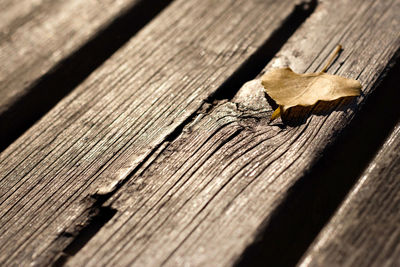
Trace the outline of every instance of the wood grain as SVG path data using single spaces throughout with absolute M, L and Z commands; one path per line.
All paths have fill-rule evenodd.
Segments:
M 398 266 L 400 262 L 400 214 L 399 210 L 400 204 L 400 124 L 398 124 L 393 131 L 375 158 L 369 165 L 350 194 L 310 248 L 299 266 Z
M 67 85 L 75 78 L 67 75 L 74 73 L 69 69 L 60 69 L 70 57 L 126 12 L 139 4 L 140 0 L 130 0 L 114 1 L 108 0 L 99 2 L 95 0 L 83 1 L 70 0 L 64 1 L 56 0 L 52 1 L 46 0 L 29 0 L 19 1 L 5 0 L 0 3 L 0 59 L 2 63 L 0 69 L 0 149 L 13 139 L 13 135 L 23 130 L 25 126 L 46 112 L 47 105 L 52 105 L 52 97 L 65 95 L 68 91 L 63 89 Z M 84 66 L 93 65 L 97 60 L 86 53 L 86 57 L 77 58 L 75 66 L 70 68 L 77 69 L 79 74 L 85 72 Z M 63 80 L 59 79 L 54 83 L 41 85 L 43 78 L 53 74 L 58 71 L 66 72 Z M 38 89 L 38 84 L 44 88 Z M 107 52 L 108 47 L 102 49 Z M 96 56 L 101 57 L 99 52 Z
M 114 190 L 116 185 L 129 177 L 130 173 L 183 122 L 201 107 L 202 103 L 222 85 L 271 35 L 294 10 L 294 1 L 250 1 L 180 0 L 175 2 L 144 28 L 68 96 L 20 138 L 0 154 L 0 261 L 2 265 L 48 264 L 73 238 L 90 217 L 96 200 L 91 196 L 108 194 Z
M 183 129 L 182 134 L 170 143 L 166 143 L 148 164 L 134 173 L 127 183 L 104 205 L 117 209 L 117 214 L 74 256 L 67 262 L 68 266 L 118 265 L 123 266 L 229 266 L 236 262 L 246 247 L 256 239 L 260 230 L 268 223 L 277 207 L 283 200 L 293 184 L 308 173 L 324 151 L 339 136 L 375 89 L 380 76 L 398 51 L 400 45 L 398 33 L 400 29 L 398 14 L 400 7 L 398 1 L 360 1 L 348 5 L 348 1 L 324 1 L 282 49 L 275 59 L 266 69 L 290 63 L 290 67 L 299 72 L 319 70 L 338 42 L 343 45 L 344 51 L 328 72 L 359 80 L 363 86 L 363 95 L 350 103 L 337 102 L 333 112 L 315 114 L 295 124 L 267 123 L 272 110 L 264 96 L 264 90 L 257 80 L 243 86 L 231 102 L 221 103 L 215 107 L 204 106 L 192 123 Z M 381 34 L 376 38 L 378 30 Z
M 117 2 L 113 1 L 79 1 L 72 0 L 64 1 L 48 1 L 28 0 L 15 2 L 10 0 L 1 2 L 0 33 L 0 58 L 2 62 L 0 69 L 0 93 L 2 97 L 0 101 L 0 113 L 2 113 L 32 86 L 41 76 L 45 74 L 62 60 L 70 55 L 120 14 L 139 1 L 126 0 Z

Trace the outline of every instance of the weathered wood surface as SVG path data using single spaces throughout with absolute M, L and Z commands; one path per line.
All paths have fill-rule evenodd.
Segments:
M 400 260 L 400 183 L 400 124 L 398 124 L 375 158 L 369 165 L 359 181 L 330 222 L 324 229 L 311 247 L 299 266 L 400 266 Z
M 117 184 L 126 179 L 133 170 L 183 122 L 195 112 L 209 96 L 227 80 L 250 55 L 260 47 L 293 11 L 295 1 L 244 1 L 180 0 L 174 2 L 61 102 L 21 137 L 0 154 L 0 261 L 2 265 L 47 264 L 70 242 L 81 226 L 86 224 L 96 200 L 90 196 L 111 193 Z
M 221 103 L 215 106 L 204 105 L 192 123 L 183 129 L 182 134 L 170 143 L 166 141 L 147 163 L 133 175 L 105 205 L 117 210 L 117 214 L 74 256 L 66 264 L 70 266 L 120 265 L 125 266 L 156 266 L 160 265 L 175 266 L 224 266 L 233 264 L 241 255 L 246 247 L 255 240 L 261 228 L 269 221 L 275 210 L 293 184 L 310 171 L 328 145 L 334 141 L 352 120 L 374 90 L 379 77 L 400 47 L 399 1 L 368 1 L 360 0 L 348 5 L 348 1 L 324 1 L 281 50 L 277 57 L 266 69 L 288 63 L 297 72 L 314 71 L 319 70 L 337 43 L 342 43 L 344 50 L 340 57 L 328 72 L 357 79 L 363 84 L 363 95 L 350 103 L 335 103 L 336 110 L 331 113 L 314 115 L 294 126 L 267 122 L 272 110 L 264 96 L 263 87 L 256 81 L 245 85 L 231 102 Z M 110 168 L 109 175 L 117 170 Z
M 24 101 L 22 109 L 15 106 L 25 97 L 34 98 L 30 93 L 42 77 L 55 69 L 64 60 L 69 57 L 118 17 L 137 4 L 140 0 L 127 0 L 117 1 L 109 0 L 103 1 L 89 0 L 85 1 L 73 0 L 56 0 L 52 1 L 32 0 L 17 1 L 5 0 L 0 2 L 0 58 L 1 62 L 0 69 L 0 140 L 1 147 L 16 132 L 37 112 L 49 103 L 41 103 L 41 99 L 45 102 L 50 101 L 49 95 L 57 96 L 61 94 L 62 88 L 69 80 L 57 81 L 61 84 L 52 84 L 43 91 L 35 93 L 41 96 L 36 98 L 36 103 L 30 103 L 28 99 Z M 88 61 L 97 61 L 93 58 L 79 58 L 75 68 L 79 69 L 83 65 L 89 65 Z

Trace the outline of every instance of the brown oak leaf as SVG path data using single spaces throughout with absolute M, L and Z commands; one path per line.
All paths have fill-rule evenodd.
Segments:
M 261 82 L 267 93 L 279 106 L 274 112 L 271 117 L 271 121 L 285 113 L 289 108 L 297 106 L 310 106 L 314 105 L 319 101 L 332 101 L 342 97 L 359 96 L 361 91 L 361 85 L 359 81 L 325 73 L 326 70 L 340 51 L 341 47 L 340 44 L 330 58 L 321 72 L 315 73 L 298 74 L 294 72 L 289 68 L 274 69 L 262 76 Z

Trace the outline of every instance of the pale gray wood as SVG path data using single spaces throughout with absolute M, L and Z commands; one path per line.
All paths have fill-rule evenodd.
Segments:
M 95 201 L 91 196 L 111 193 L 117 184 L 126 179 L 135 168 L 181 124 L 197 110 L 207 98 L 231 76 L 246 59 L 259 48 L 294 10 L 295 4 L 293 0 L 277 1 L 256 1 L 179 0 L 174 2 L 136 35 L 131 40 L 19 139 L 8 147 L 0 156 L 0 261 L 2 265 L 14 264 L 21 265 L 49 263 L 73 238 L 80 228 L 86 224 Z
M 351 103 L 342 103 L 332 112 L 312 116 L 297 126 L 285 125 L 279 122 L 268 123 L 272 110 L 266 101 L 260 81 L 255 80 L 243 86 L 231 102 L 221 103 L 215 107 L 205 105 L 192 122 L 183 129 L 182 134 L 170 143 L 165 143 L 165 148 L 155 156 L 154 161 L 137 171 L 105 205 L 117 209 L 117 214 L 74 256 L 67 261 L 67 266 L 95 266 L 99 265 L 140 266 L 230 266 L 237 260 L 248 245 L 254 241 L 262 227 L 266 224 L 293 184 L 304 176 L 313 166 L 330 143 L 334 141 L 357 113 L 374 90 L 379 77 L 400 47 L 399 37 L 400 27 L 399 19 L 400 1 L 331 1 L 322 2 L 315 12 L 284 46 L 278 56 L 266 69 L 287 63 L 298 72 L 319 70 L 338 42 L 344 46 L 344 52 L 328 72 L 360 80 L 363 86 L 363 95 Z M 117 170 L 109 168 L 108 176 Z
M 369 165 L 340 208 L 323 230 L 308 251 L 301 262 L 300 266 L 400 266 L 400 153 L 400 124 L 398 124 L 374 159 Z
M 20 130 L 14 129 L 23 127 L 25 120 L 30 120 L 30 113 L 35 112 L 34 107 L 29 107 L 29 111 L 24 113 L 22 107 L 18 112 L 13 109 L 18 102 L 32 91 L 34 87 L 42 77 L 55 69 L 58 64 L 70 56 L 119 16 L 137 4 L 140 0 L 124 0 L 120 1 L 106 0 L 102 1 L 92 0 L 25 0 L 21 1 L 3 0 L 0 4 L 0 128 L 0 146 L 4 145 L 5 139 L 9 140 L 11 135 Z M 39 92 L 46 103 L 48 94 L 56 94 L 53 92 L 59 90 L 62 85 L 47 89 L 47 93 Z M 38 101 L 36 109 L 42 109 L 42 103 Z M 63 84 L 69 81 L 58 81 Z
M 0 113 L 4 112 L 21 95 L 25 94 L 31 85 L 63 59 L 67 57 L 91 38 L 102 28 L 111 22 L 117 15 L 137 2 L 130 0 L 116 1 L 108 0 L 99 2 L 94 0 L 83 1 L 69 0 L 42 1 L 34 0 L 15 1 L 5 0 L 0 5 L 0 59 L 2 63 L 0 67 Z

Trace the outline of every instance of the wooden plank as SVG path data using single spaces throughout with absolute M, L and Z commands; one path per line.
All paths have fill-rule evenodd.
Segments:
M 3 113 L 20 96 L 24 94 L 41 76 L 45 74 L 59 62 L 70 55 L 120 14 L 138 2 L 130 0 L 118 1 L 104 1 L 100 2 L 91 0 L 86 2 L 72 0 L 64 1 L 42 1 L 32 0 L 18 1 L 6 0 L 1 2 L 0 33 L 0 57 L 3 63 L 0 67 L 1 81 L 0 92 L 3 97 L 0 100 L 0 112 Z
M 362 175 L 360 179 L 340 208 L 321 233 L 304 257 L 300 265 L 301 266 L 400 266 L 400 209 L 400 124 L 398 124 L 388 138 L 379 152 Z
M 151 1 L 129 0 L 116 1 L 108 0 L 99 2 L 95 0 L 83 1 L 71 0 L 63 1 L 59 0 L 49 1 L 28 0 L 20 1 L 5 0 L 0 2 L 0 58 L 2 63 L 0 69 L 0 149 L 4 149 L 13 139 L 47 111 L 61 98 L 69 92 L 80 79 L 84 79 L 93 69 L 104 61 L 103 57 L 113 52 L 120 43 L 127 37 L 117 31 L 124 30 L 129 33 L 142 23 L 142 18 L 132 11 L 139 9 L 143 10 L 149 3 L 155 10 L 160 6 L 165 6 L 159 1 Z M 127 15 L 137 16 L 134 21 L 129 21 L 129 28 L 121 29 L 115 27 L 124 27 L 122 20 Z M 104 47 L 99 47 L 91 42 L 103 43 Z M 107 33 L 112 25 L 112 34 Z
M 92 197 L 111 194 L 118 183 L 123 182 L 136 167 L 183 122 L 193 114 L 202 104 L 213 93 L 274 33 L 295 8 L 294 1 L 253 1 L 179 0 L 174 2 L 140 32 L 34 126 L 0 155 L 0 261 L 2 265 L 12 264 L 25 265 L 34 263 L 45 264 L 54 260 L 54 256 L 64 248 L 87 222 L 99 201 Z
M 272 110 L 264 96 L 264 91 L 259 81 L 253 81 L 243 86 L 231 102 L 221 103 L 214 107 L 205 105 L 191 124 L 184 128 L 180 136 L 170 143 L 165 143 L 160 152 L 145 166 L 137 171 L 105 205 L 117 210 L 117 214 L 73 257 L 67 262 L 68 266 L 118 265 L 123 266 L 226 266 L 234 264 L 248 245 L 256 239 L 259 232 L 269 221 L 275 210 L 285 197 L 292 185 L 310 171 L 328 145 L 333 142 L 357 113 L 374 90 L 380 75 L 398 50 L 400 45 L 398 33 L 400 29 L 399 16 L 400 7 L 398 1 L 367 1 L 361 0 L 350 3 L 343 1 L 324 1 L 282 49 L 278 56 L 266 69 L 287 63 L 298 72 L 318 70 L 336 45 L 340 42 L 345 49 L 337 62 L 330 68 L 329 72 L 360 80 L 363 85 L 363 95 L 351 103 L 335 103 L 336 109 L 332 112 L 314 115 L 295 126 L 285 125 L 281 123 L 268 123 Z

